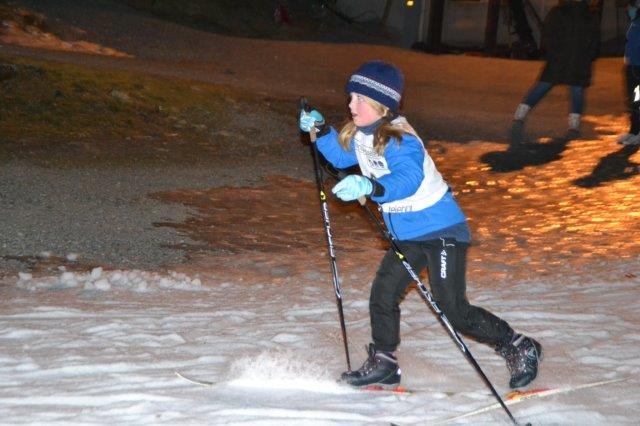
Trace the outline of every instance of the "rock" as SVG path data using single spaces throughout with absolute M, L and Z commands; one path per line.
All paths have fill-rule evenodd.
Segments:
M 131 102 L 131 98 L 127 92 L 122 91 L 115 89 L 114 89 L 110 92 L 110 96 L 123 102 L 127 103 Z
M 0 81 L 13 79 L 14 78 L 18 76 L 19 72 L 18 66 L 14 64 L 5 63 L 1 63 L 3 64 L 0 64 Z

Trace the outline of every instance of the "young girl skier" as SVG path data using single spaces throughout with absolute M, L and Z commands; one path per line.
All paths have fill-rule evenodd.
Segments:
M 437 170 L 423 143 L 406 119 L 398 113 L 404 81 L 401 71 L 393 65 L 382 61 L 369 61 L 360 66 L 348 80 L 346 90 L 350 97 L 349 107 L 352 119 L 338 132 L 326 123 L 318 110 L 300 111 L 299 128 L 307 133 L 315 126 L 318 149 L 331 164 L 341 169 L 359 165 L 361 173 L 349 175 L 336 184 L 332 192 L 345 202 L 367 197 L 379 204 L 385 224 L 415 272 L 427 268 L 431 290 L 436 301 L 456 330 L 493 346 L 506 360 L 511 376 L 509 384 L 513 388 L 524 387 L 536 378 L 542 346 L 534 339 L 515 332 L 508 323 L 482 308 L 471 305 L 467 300 L 465 274 L 467 249 L 471 238 L 466 219 L 447 184 Z M 383 258 L 372 285 L 369 302 L 372 342 L 368 347 L 368 357 L 360 369 L 343 373 L 342 380 L 355 387 L 375 384 L 392 386 L 400 383 L 401 373 L 395 353 L 400 341 L 400 301 L 412 279 L 391 248 Z

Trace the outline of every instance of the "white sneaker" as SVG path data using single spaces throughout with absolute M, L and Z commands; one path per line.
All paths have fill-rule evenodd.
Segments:
M 624 144 L 626 140 L 627 140 L 635 136 L 634 134 L 630 133 L 626 133 L 621 135 L 616 138 L 616 142 L 619 144 Z
M 524 120 L 531 109 L 531 106 L 528 105 L 523 103 L 520 103 L 517 107 L 517 108 L 514 114 L 514 120 L 520 121 L 524 121 Z
M 632 145 L 640 145 L 640 134 L 636 135 L 636 134 L 627 133 L 618 137 L 617 141 L 619 144 L 627 146 Z
M 579 130 L 581 122 L 581 114 L 575 113 L 570 113 L 568 116 L 568 124 L 569 130 L 575 132 L 579 134 Z

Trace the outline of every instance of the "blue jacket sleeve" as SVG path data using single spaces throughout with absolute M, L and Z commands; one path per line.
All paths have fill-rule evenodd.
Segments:
M 384 194 L 378 197 L 374 196 L 370 198 L 377 203 L 389 202 L 405 198 L 414 194 L 420 186 L 424 178 L 424 170 L 423 165 L 425 156 L 425 152 L 422 143 L 415 137 L 411 135 L 405 134 L 400 144 L 394 140 L 390 141 L 386 148 L 384 153 L 390 173 L 378 178 L 377 182 L 385 188 Z
M 335 167 L 341 169 L 350 167 L 359 163 L 355 154 L 353 142 L 351 142 L 350 149 L 346 152 L 338 142 L 338 132 L 332 127 L 330 127 L 330 131 L 317 139 L 316 144 L 318 149 L 327 160 Z

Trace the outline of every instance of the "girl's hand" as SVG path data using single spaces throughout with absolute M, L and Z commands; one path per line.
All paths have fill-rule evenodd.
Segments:
M 333 186 L 332 192 L 339 198 L 344 201 L 352 201 L 372 194 L 373 188 L 372 181 L 366 177 L 361 175 L 349 175 Z
M 299 126 L 302 131 L 306 132 L 310 132 L 314 126 L 319 134 L 325 123 L 323 116 L 317 110 L 313 110 L 308 112 L 303 109 L 300 113 L 299 122 Z

